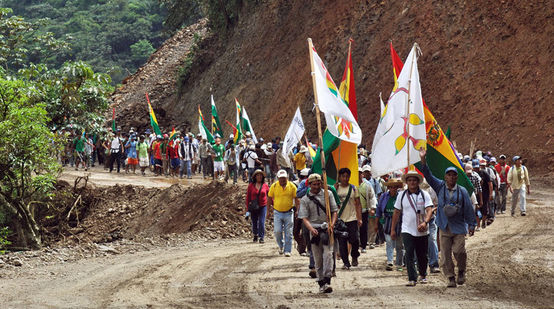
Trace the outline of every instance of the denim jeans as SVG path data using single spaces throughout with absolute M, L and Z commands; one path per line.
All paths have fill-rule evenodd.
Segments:
M 439 267 L 438 253 L 437 240 L 437 226 L 435 223 L 435 218 L 432 218 L 428 224 L 429 228 L 428 250 L 429 264 L 430 267 Z
M 180 177 L 183 177 L 184 171 L 186 168 L 187 178 L 191 178 L 191 160 L 181 160 L 180 167 Z
M 294 213 L 293 211 L 281 212 L 274 210 L 274 234 L 277 244 L 280 249 L 283 248 L 285 253 L 290 253 L 292 248 L 293 219 Z
M 515 209 L 519 198 L 520 208 L 520 213 L 526 212 L 526 186 L 522 185 L 520 189 L 514 189 L 512 195 L 512 203 L 511 212 L 512 216 L 515 212 Z
M 263 240 L 265 235 L 265 223 L 267 208 L 267 206 L 262 206 L 264 207 L 260 207 L 258 211 L 251 212 L 252 228 L 253 235 L 259 237 L 259 239 Z
M 428 260 L 427 256 L 428 242 L 428 236 L 424 236 L 416 237 L 408 233 L 402 233 L 402 239 L 406 252 L 406 269 L 407 267 L 409 281 L 417 281 L 417 274 L 415 264 L 417 255 L 417 264 L 419 275 L 426 278 L 427 272 L 427 266 Z
M 401 239 L 392 240 L 390 234 L 385 234 L 386 247 L 387 263 L 393 263 L 393 257 L 394 249 L 396 252 L 396 258 L 394 264 L 397 266 L 402 266 L 404 263 L 403 258 L 404 260 L 404 252 L 403 245 Z

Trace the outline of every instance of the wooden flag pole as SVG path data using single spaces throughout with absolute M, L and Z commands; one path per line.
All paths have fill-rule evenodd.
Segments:
M 325 202 L 326 211 L 328 219 L 330 243 L 330 246 L 334 246 L 333 227 L 331 224 L 332 222 L 330 207 L 328 187 L 325 160 L 325 155 L 324 151 L 322 134 L 320 113 L 318 101 L 318 97 L 316 87 L 316 80 L 314 67 L 313 50 L 313 44 L 311 38 L 308 38 L 309 49 L 311 69 L 312 80 L 313 84 L 314 95 L 316 114 L 318 133 L 320 148 L 320 155 L 322 170 L 323 186 Z

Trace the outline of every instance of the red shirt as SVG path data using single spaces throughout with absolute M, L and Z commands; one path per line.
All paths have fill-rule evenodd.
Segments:
M 510 168 L 509 165 L 505 164 L 506 165 L 502 166 L 498 162 L 495 166 L 495 168 L 500 178 L 501 185 L 507 183 L 507 175 Z
M 249 203 L 251 200 L 255 200 L 258 196 L 258 190 L 255 185 L 254 183 L 250 183 L 248 186 L 246 198 L 246 211 L 248 211 L 248 207 Z M 260 207 L 265 207 L 267 204 L 267 195 L 269 191 L 269 186 L 264 182 L 261 188 L 261 190 L 259 194 L 259 203 Z
M 161 160 L 162 158 L 162 156 L 160 146 L 161 145 L 159 141 L 154 141 L 153 145 L 152 146 L 154 154 L 154 158 L 157 159 Z
M 168 158 L 173 159 L 178 159 L 179 157 L 178 148 L 179 150 L 179 143 L 177 142 L 172 141 L 169 143 L 168 152 Z

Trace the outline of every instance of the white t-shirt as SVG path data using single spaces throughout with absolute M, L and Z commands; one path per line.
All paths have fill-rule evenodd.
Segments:
M 426 191 L 422 190 L 417 194 L 412 194 L 407 191 L 409 190 L 398 191 L 398 197 L 394 206 L 397 209 L 402 211 L 402 223 L 401 232 L 409 234 L 416 237 L 429 235 L 428 230 L 424 232 L 420 232 L 417 230 L 418 220 L 416 215 L 416 211 L 419 211 L 420 217 L 420 224 L 425 218 L 425 208 L 434 206 L 430 195 Z M 412 198 L 415 208 L 415 212 L 410 203 L 409 198 Z
M 258 157 L 255 151 L 251 150 L 247 150 L 249 151 L 246 151 L 243 158 L 246 159 L 248 168 L 253 168 L 255 167 L 256 159 L 258 159 Z

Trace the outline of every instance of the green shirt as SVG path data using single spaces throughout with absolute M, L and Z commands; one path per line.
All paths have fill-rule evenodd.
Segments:
M 215 156 L 214 161 L 223 161 L 223 157 L 224 153 L 225 150 L 223 145 L 221 144 L 217 145 L 214 145 L 213 148 L 214 153 L 215 151 Z
M 78 152 L 83 152 L 84 150 L 85 138 L 82 137 L 82 136 L 74 139 L 75 150 Z
M 140 158 L 146 158 L 148 155 L 148 143 L 146 142 L 140 142 L 138 146 L 138 154 Z

